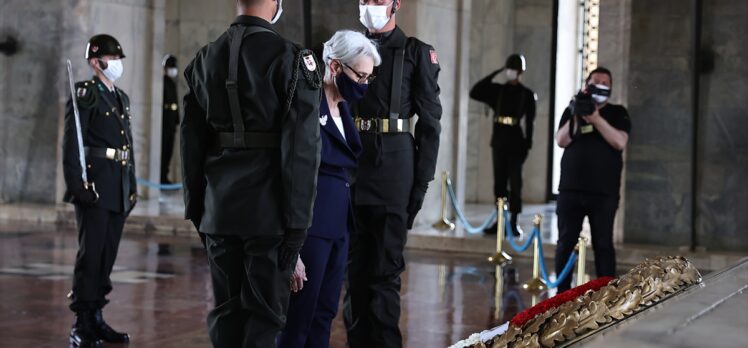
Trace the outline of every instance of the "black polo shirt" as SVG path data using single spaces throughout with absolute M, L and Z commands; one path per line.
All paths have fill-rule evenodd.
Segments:
M 578 191 L 618 196 L 620 188 L 621 174 L 623 165 L 622 152 L 612 147 L 594 127 L 586 132 L 579 131 L 575 134 L 571 143 L 565 149 L 561 163 L 561 174 L 559 191 Z M 623 106 L 614 104 L 606 104 L 600 111 L 600 115 L 614 128 L 630 133 L 631 123 L 627 110 Z M 559 128 L 564 126 L 572 116 L 568 107 L 562 115 Z

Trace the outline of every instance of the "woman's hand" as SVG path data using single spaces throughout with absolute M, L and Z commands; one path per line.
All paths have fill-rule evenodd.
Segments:
M 305 270 L 305 266 L 300 257 L 298 257 L 296 265 L 290 281 L 291 292 L 300 292 L 303 288 L 303 282 L 308 280 L 306 276 Z

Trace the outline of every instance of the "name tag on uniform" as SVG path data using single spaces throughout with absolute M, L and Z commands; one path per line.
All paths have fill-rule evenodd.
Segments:
M 594 126 L 590 124 L 579 127 L 582 134 L 586 134 L 590 133 L 594 131 Z

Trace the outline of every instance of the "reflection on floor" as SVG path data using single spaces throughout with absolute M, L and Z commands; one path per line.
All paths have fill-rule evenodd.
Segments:
M 531 266 L 526 259 L 519 259 L 503 269 L 504 285 L 496 292 L 495 267 L 480 257 L 445 253 L 408 251 L 408 270 L 403 276 L 403 305 L 401 325 L 407 347 L 443 347 L 482 330 L 501 324 L 526 307 L 548 295 L 534 298 L 520 289 L 520 283 L 528 279 Z M 114 274 L 115 288 L 110 297 L 112 301 L 105 310 L 105 316 L 115 328 L 127 329 L 133 337 L 132 347 L 209 347 L 204 321 L 212 302 L 209 277 L 205 254 L 187 241 L 175 241 L 168 256 L 159 256 L 157 243 L 144 239 L 127 237 L 122 242 Z M 37 231 L 21 226 L 4 226 L 0 235 L 0 312 L 0 334 L 3 346 L 24 347 L 59 347 L 65 344 L 72 316 L 68 309 L 66 296 L 71 286 L 71 271 L 78 245 L 73 232 L 68 230 Z M 340 315 L 334 325 L 332 347 L 345 347 L 345 332 Z

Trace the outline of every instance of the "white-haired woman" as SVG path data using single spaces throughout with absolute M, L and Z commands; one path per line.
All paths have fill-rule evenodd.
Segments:
M 331 39 L 324 44 L 323 59 L 326 66 L 323 88 L 323 96 L 320 107 L 320 121 L 322 150 L 313 220 L 291 281 L 292 294 L 289 307 L 286 326 L 278 342 L 278 347 L 328 347 L 331 323 L 336 314 L 347 261 L 349 234 L 352 227 L 352 218 L 350 188 L 352 184 L 350 174 L 356 167 L 358 157 L 362 149 L 359 136 L 347 104 L 362 99 L 373 77 L 373 69 L 382 62 L 374 44 L 360 32 L 345 30 L 335 33 Z

